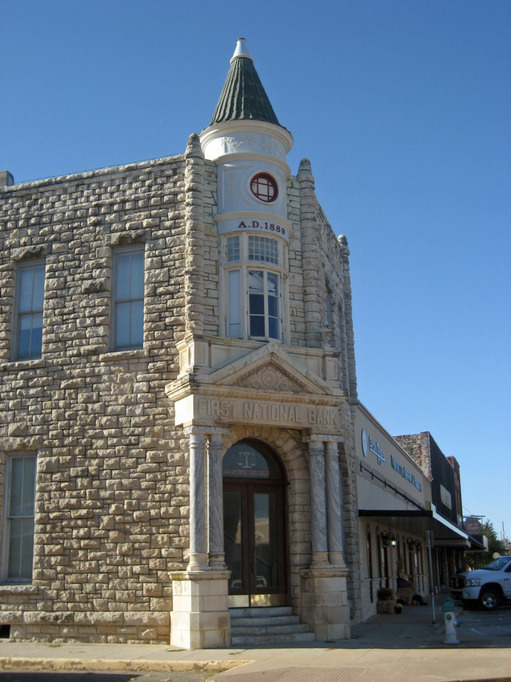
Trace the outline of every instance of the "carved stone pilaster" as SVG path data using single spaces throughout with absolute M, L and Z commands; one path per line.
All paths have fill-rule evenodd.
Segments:
M 311 526 L 312 536 L 311 540 L 312 550 L 312 561 L 311 566 L 328 566 L 327 513 L 325 487 L 325 474 L 324 447 L 323 442 L 309 441 L 309 463 L 311 494 Z
M 225 569 L 224 537 L 223 528 L 223 491 L 222 462 L 223 450 L 221 433 L 218 431 L 209 435 L 208 446 L 208 537 L 209 541 L 208 546 L 208 555 L 210 568 L 219 569 Z
M 338 447 L 337 443 L 329 440 L 326 444 L 325 466 L 326 480 L 328 523 L 328 537 L 329 557 L 330 563 L 334 566 L 340 566 L 344 567 L 343 550 L 342 507 Z
M 188 571 L 204 569 L 207 565 L 206 522 L 205 472 L 205 441 L 204 434 L 193 427 L 185 430 L 189 438 L 190 464 L 190 553 Z

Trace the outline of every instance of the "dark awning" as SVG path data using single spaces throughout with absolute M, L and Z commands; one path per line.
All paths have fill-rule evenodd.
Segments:
M 488 537 L 482 534 L 478 533 L 473 533 L 475 534 L 468 533 L 470 544 L 471 542 L 470 550 L 475 551 L 488 551 Z
M 468 534 L 440 515 L 433 504 L 431 509 L 411 510 L 377 510 L 359 509 L 359 516 L 372 518 L 382 524 L 386 524 L 397 531 L 414 534 L 426 538 L 426 531 L 431 530 L 433 533 L 434 545 L 456 547 L 467 549 L 472 545 Z

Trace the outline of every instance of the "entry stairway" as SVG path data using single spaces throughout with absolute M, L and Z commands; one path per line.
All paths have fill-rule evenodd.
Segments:
M 299 616 L 293 615 L 291 607 L 259 607 L 255 608 L 230 608 L 231 624 L 232 646 L 245 645 L 252 645 L 256 647 L 263 644 L 293 642 L 308 642 L 316 640 L 314 633 L 310 632 L 308 626 L 300 622 Z

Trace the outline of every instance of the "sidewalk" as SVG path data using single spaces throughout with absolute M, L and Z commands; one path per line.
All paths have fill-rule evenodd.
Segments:
M 333 642 L 317 642 L 279 647 L 222 649 L 189 651 L 175 649 L 168 645 L 91 644 L 78 642 L 62 644 L 0 641 L 0 670 L 119 671 L 141 672 L 146 671 L 203 671 L 209 680 L 220 682 L 348 682 L 379 682 L 470 680 L 511 680 L 511 620 L 509 611 L 489 622 L 476 611 L 468 611 L 461 615 L 461 625 L 458 629 L 459 645 L 444 645 L 443 614 L 437 610 L 437 624 L 433 626 L 430 606 L 407 607 L 401 615 L 377 615 L 363 624 L 352 626 L 352 639 Z

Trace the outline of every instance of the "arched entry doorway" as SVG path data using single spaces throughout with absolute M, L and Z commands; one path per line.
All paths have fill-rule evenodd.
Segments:
M 259 442 L 245 441 L 236 444 L 229 449 L 223 459 L 224 536 L 225 560 L 231 575 L 229 579 L 229 606 L 236 607 L 284 605 L 287 599 L 286 533 L 285 512 L 285 478 L 280 464 L 274 454 Z

